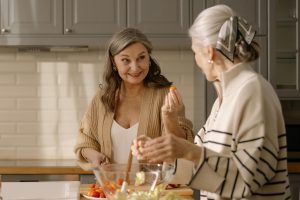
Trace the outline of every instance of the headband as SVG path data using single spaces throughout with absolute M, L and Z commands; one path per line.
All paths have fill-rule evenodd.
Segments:
M 244 19 L 240 17 L 235 16 L 231 17 L 226 21 L 225 21 L 221 28 L 219 32 L 216 48 L 217 49 L 225 56 L 230 60 L 233 62 L 235 49 L 235 44 L 237 40 L 239 34 L 242 35 L 242 36 L 247 43 L 249 45 L 250 45 L 254 37 L 256 32 L 252 26 L 248 24 L 248 22 Z

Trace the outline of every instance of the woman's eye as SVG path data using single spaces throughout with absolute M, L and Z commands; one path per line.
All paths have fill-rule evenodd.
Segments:
M 124 64 L 128 64 L 130 62 L 129 59 L 122 59 L 122 61 Z

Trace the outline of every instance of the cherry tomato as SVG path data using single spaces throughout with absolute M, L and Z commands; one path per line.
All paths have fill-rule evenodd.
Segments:
M 122 186 L 124 180 L 121 178 L 120 177 L 117 181 L 117 185 Z

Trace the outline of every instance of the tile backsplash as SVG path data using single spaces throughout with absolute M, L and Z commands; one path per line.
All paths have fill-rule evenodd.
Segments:
M 97 89 L 98 84 L 102 79 L 104 51 L 74 52 L 19 52 L 15 49 L 3 48 L 0 51 L 0 159 L 70 159 L 74 158 L 73 148 L 76 141 L 79 122 L 89 102 Z M 157 59 L 162 68 L 162 73 L 171 81 L 175 83 L 182 95 L 186 106 L 186 116 L 194 122 L 194 59 L 191 51 L 185 50 L 161 51 L 154 51 L 153 57 Z

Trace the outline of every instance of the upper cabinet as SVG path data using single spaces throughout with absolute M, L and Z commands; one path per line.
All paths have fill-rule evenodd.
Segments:
M 0 45 L 41 45 L 50 46 L 54 45 L 65 46 L 74 45 L 97 46 L 105 43 L 105 42 L 111 34 L 125 27 L 126 27 L 126 1 L 122 0 L 36 0 L 1 0 L 1 26 Z
M 0 0 L 1 4 L 1 26 L 0 45 L 54 45 L 67 46 L 71 45 L 102 46 L 105 44 L 112 34 L 126 27 L 134 27 L 139 29 L 148 35 L 153 42 L 162 47 L 175 46 L 189 46 L 189 41 L 187 31 L 191 23 L 191 10 L 193 2 L 197 0 L 129 0 L 27 0 Z
M 126 27 L 126 1 L 122 0 L 64 0 L 64 34 L 71 34 L 75 35 L 80 34 L 89 34 L 96 35 L 107 34 L 111 34 L 121 29 Z
M 269 43 L 268 41 L 269 49 L 269 58 L 270 66 L 269 64 L 270 81 L 277 91 L 278 94 L 281 99 L 300 99 L 300 78 L 299 55 L 300 36 L 299 29 L 299 5 L 298 0 L 273 0 L 269 1 L 270 15 L 269 22 L 270 26 L 269 35 Z
M 187 30 L 189 27 L 190 22 L 189 11 L 190 1 L 184 0 L 150 0 L 128 0 L 128 27 L 135 27 L 141 29 L 144 33 L 157 35 L 158 34 L 162 34 L 175 35 L 181 34 L 185 36 L 187 35 Z
M 62 20 L 62 0 L 45 0 L 41 1 L 37 0 L 1 0 L 1 34 L 14 35 L 21 34 L 61 34 L 62 32 L 63 21 Z

